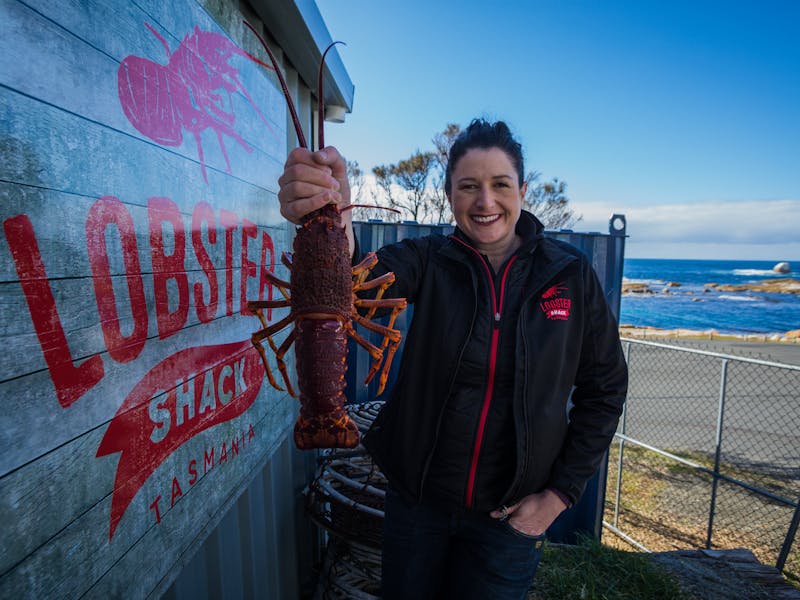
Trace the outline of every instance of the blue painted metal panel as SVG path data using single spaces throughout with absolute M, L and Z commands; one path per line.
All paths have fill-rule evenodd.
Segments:
M 309 597 L 315 585 L 312 568 L 320 556 L 320 543 L 307 543 L 315 537 L 311 532 L 311 523 L 302 507 L 302 498 L 298 491 L 304 488 L 315 470 L 315 454 L 295 450 L 291 437 L 287 437 L 262 468 L 163 595 L 164 600 L 185 600 L 253 598 L 292 598 Z

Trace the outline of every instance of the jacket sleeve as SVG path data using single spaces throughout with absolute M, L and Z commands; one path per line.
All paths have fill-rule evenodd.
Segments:
M 395 282 L 385 291 L 383 298 L 406 298 L 409 303 L 413 303 L 417 297 L 419 288 L 423 280 L 431 244 L 429 237 L 410 238 L 382 247 L 376 252 L 379 262 L 372 270 L 368 279 L 372 279 L 392 271 L 395 275 Z M 368 254 L 362 253 L 357 243 L 353 262 L 354 266 Z M 375 290 L 359 292 L 359 296 L 366 298 L 374 295 Z M 388 311 L 377 311 L 379 315 Z
M 551 471 L 550 481 L 546 485 L 562 492 L 575 504 L 580 498 L 588 481 L 595 473 L 614 436 L 627 392 L 628 372 L 618 333 L 618 325 L 607 304 L 603 290 L 591 265 L 584 261 L 582 266 L 585 292 L 583 298 L 585 315 L 580 358 L 572 395 L 568 429 L 559 455 Z

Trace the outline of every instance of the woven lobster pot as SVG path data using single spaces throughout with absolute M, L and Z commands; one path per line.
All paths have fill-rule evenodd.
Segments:
M 319 472 L 308 488 L 307 507 L 314 521 L 333 535 L 345 540 L 380 550 L 382 542 L 383 514 L 386 486 L 386 479 L 361 445 L 352 450 L 330 450 L 321 455 Z M 365 430 L 373 420 L 382 403 L 372 402 L 364 404 L 348 406 L 348 411 L 361 430 Z
M 380 554 L 371 549 L 341 541 L 332 536 L 328 545 L 321 575 L 318 597 L 324 600 L 376 600 L 380 598 L 381 573 L 380 562 Z

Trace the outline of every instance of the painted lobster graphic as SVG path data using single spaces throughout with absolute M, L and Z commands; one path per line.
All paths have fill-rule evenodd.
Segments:
M 294 428 L 294 442 L 299 449 L 326 448 L 353 448 L 360 442 L 358 429 L 345 410 L 344 394 L 348 335 L 368 351 L 374 360 L 364 383 L 369 382 L 380 371 L 378 395 L 383 391 L 393 357 L 401 340 L 401 333 L 394 328 L 395 319 L 406 306 L 406 299 L 384 299 L 383 294 L 395 279 L 393 272 L 368 280 L 369 273 L 379 259 L 371 252 L 356 267 L 352 266 L 347 238 L 337 206 L 327 205 L 306 216 L 296 232 L 292 257 L 283 252 L 281 261 L 290 270 L 290 282 L 285 282 L 269 272 L 268 280 L 283 293 L 284 300 L 261 300 L 248 302 L 248 309 L 259 317 L 263 327 L 250 338 L 261 355 L 269 382 L 276 389 L 282 390 L 273 377 L 262 342 L 266 341 L 275 355 L 278 368 L 290 394 L 297 397 L 291 384 L 283 358 L 291 345 L 295 345 L 296 366 L 301 410 Z M 263 45 L 277 74 L 293 119 L 300 147 L 308 147 L 293 103 L 281 71 L 271 51 L 257 31 L 245 22 Z M 333 44 L 322 55 L 318 87 L 319 109 L 319 146 L 324 147 L 322 75 L 325 57 Z M 289 315 L 269 326 L 263 313 L 265 309 L 290 307 Z M 355 331 L 354 322 L 384 337 L 380 346 L 373 345 Z M 378 309 L 391 310 L 388 327 L 370 321 Z M 278 348 L 273 340 L 273 336 L 291 324 L 295 326 Z M 360 299 L 356 293 L 374 289 L 375 298 Z
M 275 136 L 274 130 L 240 81 L 238 71 L 229 63 L 234 56 L 242 56 L 267 68 L 271 67 L 242 50 L 221 34 L 201 30 L 196 26 L 193 33 L 185 36 L 176 50 L 172 53 L 165 38 L 146 22 L 145 26 L 162 43 L 168 58 L 168 65 L 163 65 L 139 56 L 127 56 L 121 61 L 118 71 L 118 94 L 125 115 L 136 129 L 159 145 L 180 146 L 183 142 L 183 128 L 195 138 L 203 178 L 208 183 L 205 160 L 201 137 L 203 131 L 210 129 L 215 132 L 229 174 L 232 168 L 222 136 L 231 137 L 248 153 L 253 150 L 234 129 L 236 118 L 232 108 L 231 94 L 240 92 Z

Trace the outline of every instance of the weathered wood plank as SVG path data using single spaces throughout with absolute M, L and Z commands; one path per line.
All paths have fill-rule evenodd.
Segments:
M 38 247 L 48 279 L 92 278 L 100 257 L 109 261 L 109 276 L 133 275 L 125 265 L 122 238 L 129 237 L 143 275 L 175 271 L 172 263 L 181 263 L 183 272 L 202 271 L 205 265 L 201 262 L 207 256 L 212 267 L 218 270 L 229 268 L 239 270 L 242 265 L 242 243 L 247 242 L 247 260 L 259 264 L 264 233 L 269 237 L 276 254 L 287 249 L 289 232 L 285 220 L 262 225 L 276 199 L 254 205 L 234 198 L 230 203 L 213 205 L 202 201 L 189 205 L 182 211 L 174 199 L 166 197 L 145 197 L 142 204 L 125 202 L 120 197 L 86 198 L 38 188 L 0 183 L 0 194 L 5 194 L 0 213 L 0 255 L 3 259 L 0 283 L 20 281 L 20 270 L 12 253 L 33 243 Z M 14 221 L 21 217 L 30 222 L 30 230 L 20 231 Z M 183 259 L 174 258 L 177 237 L 182 241 L 178 250 Z M 275 266 L 277 271 L 286 272 L 279 259 Z M 154 256 L 161 262 L 153 265 Z
M 6 229 L 21 216 L 30 222 L 30 231 L 24 235 L 15 233 L 11 240 L 4 231 L 0 238 L 0 250 L 6 283 L 0 283 L 0 316 L 5 324 L 0 334 L 0 339 L 9 338 L 20 351 L 0 356 L 0 380 L 22 375 L 45 367 L 38 339 L 54 327 L 63 327 L 73 359 L 82 359 L 106 350 L 97 303 L 114 300 L 121 333 L 128 337 L 133 329 L 130 284 L 140 284 L 144 308 L 136 307 L 147 324 L 145 333 L 149 339 L 158 336 L 166 314 L 185 315 L 179 323 L 188 328 L 208 319 L 239 313 L 242 306 L 242 284 L 246 289 L 245 300 L 258 298 L 265 283 L 262 272 L 274 262 L 279 276 L 287 276 L 278 256 L 287 236 L 286 226 L 263 227 L 257 232 L 249 223 L 246 237 L 242 226 L 248 222 L 233 210 L 215 211 L 207 204 L 196 204 L 194 215 L 173 213 L 167 219 L 157 210 L 134 205 L 119 206 L 120 210 L 128 219 L 129 227 L 89 225 L 93 212 L 102 202 L 45 190 L 0 184 L 0 193 L 8 190 L 8 200 L 0 210 L 0 217 Z M 126 274 L 121 244 L 121 231 L 129 237 L 140 269 Z M 113 291 L 97 295 L 99 281 L 91 277 L 101 258 L 109 261 L 108 281 Z M 48 293 L 52 299 L 48 321 L 34 330 L 32 303 L 48 306 Z M 44 273 L 31 273 L 17 255 L 34 251 L 40 256 Z M 175 255 L 176 230 L 182 242 L 179 247 L 183 257 L 176 268 L 172 260 L 162 260 L 154 266 L 152 257 Z M 217 226 L 210 228 L 204 223 L 199 238 L 191 232 L 201 217 Z M 19 283 L 20 278 L 34 279 L 35 287 L 24 294 Z M 211 301 L 211 283 L 216 279 L 216 309 Z M 197 287 L 202 294 L 203 304 L 198 311 L 195 293 Z M 105 246 L 99 246 L 98 229 L 105 232 Z M 223 227 L 224 218 L 232 219 L 233 228 Z M 245 255 L 249 264 L 246 273 L 241 267 Z M 209 229 L 214 231 L 215 243 L 210 243 Z M 246 254 L 242 252 L 243 240 L 247 240 Z M 94 229 L 90 239 L 86 234 L 90 226 Z M 156 246 L 152 245 L 154 235 L 158 237 Z M 40 280 L 44 274 L 51 280 Z
M 52 329 L 45 332 L 42 339 L 35 331 L 28 307 L 28 300 L 18 284 L 0 284 L 0 319 L 9 323 L 0 333 L 0 344 L 14 347 L 14 352 L 0 353 L 0 383 L 55 366 L 81 362 L 97 355 L 105 355 L 107 348 L 98 314 L 91 279 L 67 279 L 49 282 L 59 311 L 52 319 L 57 319 L 66 337 L 66 346 L 55 343 Z M 190 293 L 186 320 L 183 329 L 205 325 L 198 319 L 206 307 L 214 308 L 210 302 L 208 284 L 202 272 L 186 272 L 189 282 L 189 290 L 193 293 L 193 286 L 200 283 L 206 304 L 200 308 L 196 305 L 194 294 Z M 127 278 L 114 276 L 112 283 L 115 289 L 120 314 L 119 329 L 128 338 L 135 327 L 127 297 Z M 144 339 L 145 347 L 158 341 L 157 322 L 151 295 L 146 295 L 148 311 L 148 334 Z M 246 338 L 262 326 L 256 318 L 245 315 L 234 326 Z M 223 288 L 218 297 L 216 312 L 212 320 L 233 318 L 226 315 L 226 300 Z M 258 280 L 247 280 L 247 293 L 244 299 L 256 299 L 258 295 Z M 232 304 L 234 314 L 239 314 L 241 293 L 236 286 Z M 219 287 L 225 287 L 226 270 L 215 271 Z M 287 315 L 287 309 L 274 309 L 272 323 Z M 55 365 L 48 365 L 44 351 L 58 354 Z M 145 275 L 145 293 L 152 291 L 152 284 Z M 274 297 L 281 298 L 276 289 Z M 225 326 L 233 325 L 228 321 Z
M 97 582 L 101 582 L 94 592 L 109 597 L 123 597 L 129 589 L 147 590 L 154 586 L 167 570 L 164 562 L 178 563 L 181 553 L 191 546 L 198 534 L 219 519 L 224 508 L 241 493 L 241 488 L 280 442 L 295 415 L 294 401 L 285 398 L 279 402 L 269 402 L 269 408 L 260 415 L 247 414 L 198 435 L 171 455 L 140 490 L 112 539 L 107 539 L 111 499 L 108 492 L 87 510 L 58 530 L 10 571 L 0 577 L 0 597 L 77 597 L 85 593 Z M 215 445 L 218 453 L 222 441 L 229 440 L 247 428 L 247 422 L 252 422 L 256 438 L 225 463 L 217 465 L 203 475 L 201 466 L 196 483 L 188 485 L 187 464 L 192 460 L 203 459 L 203 450 Z M 157 524 L 150 505 L 157 496 L 162 496 L 161 522 Z M 171 507 L 172 478 L 180 476 L 181 493 Z M 127 568 L 119 568 L 120 559 L 130 561 Z M 106 457 L 100 461 L 114 462 L 114 457 Z M 58 518 L 49 511 L 48 520 Z M 56 504 L 52 512 L 60 512 Z
M 105 354 L 97 355 L 105 367 L 104 375 L 96 384 L 67 409 L 62 409 L 55 400 L 52 381 L 47 371 L 40 371 L 3 382 L 0 386 L 0 397 L 4 397 L 4 409 L 0 414 L 0 439 L 7 449 L 0 456 L 0 474 L 4 474 L 25 464 L 92 429 L 110 421 L 125 398 L 142 379 L 161 361 L 189 347 L 226 344 L 248 340 L 255 328 L 252 318 L 233 317 L 216 320 L 210 324 L 186 329 L 168 339 L 147 341 L 152 348 L 134 361 L 123 366 L 117 364 Z M 293 355 L 285 357 L 288 367 L 293 374 Z M 194 372 L 192 365 L 185 365 L 185 377 Z M 288 332 L 288 328 L 275 338 L 279 342 Z M 279 378 L 276 368 L 274 375 Z
M 278 201 L 274 194 L 232 182 L 230 193 L 224 201 L 216 200 L 214 204 L 182 195 L 173 197 L 135 194 L 103 195 L 122 204 L 120 215 L 130 216 L 142 273 L 153 273 L 151 235 L 155 233 L 163 241 L 166 255 L 172 254 L 174 247 L 174 228 L 170 223 L 173 216 L 178 218 L 179 234 L 183 236 L 187 271 L 202 269 L 198 259 L 201 246 L 217 269 L 228 268 L 225 257 L 227 247 L 232 257 L 231 268 L 241 268 L 242 229 L 245 222 L 254 224 L 271 238 L 276 249 L 284 250 L 288 247 L 289 228 L 278 212 Z M 0 208 L 0 224 L 23 214 L 31 221 L 36 242 L 40 249 L 49 279 L 92 277 L 89 250 L 104 251 L 110 262 L 110 274 L 114 276 L 126 273 L 119 244 L 119 220 L 107 219 L 112 231 L 106 231 L 102 219 L 103 205 L 112 203 L 97 197 L 89 197 L 31 186 L 0 182 L 0 195 L 4 199 Z M 0 231 L 0 283 L 19 281 L 19 273 L 9 253 L 7 234 L 3 227 Z M 257 237 L 248 239 L 248 259 L 259 261 L 260 232 Z M 107 240 L 107 249 L 90 247 L 87 231 L 96 239 L 105 231 Z M 214 229 L 214 242 L 209 237 L 209 229 Z M 197 228 L 200 232 L 197 241 L 192 236 Z M 226 236 L 226 230 L 233 231 L 229 240 Z M 276 267 L 284 269 L 279 260 Z
M 251 186 L 237 185 L 241 179 L 214 169 L 208 169 L 208 185 L 204 181 L 198 169 L 199 162 L 181 156 L 169 150 L 80 118 L 4 88 L 0 87 L 0 180 L 54 190 L 91 198 L 110 196 L 124 198 L 126 203 L 144 204 L 149 197 L 167 197 L 174 201 L 183 212 L 189 212 L 197 202 L 204 201 L 215 206 L 224 206 L 232 201 L 249 218 L 258 224 L 277 224 L 282 221 L 274 195 L 268 195 L 264 190 L 275 191 L 283 159 L 254 151 L 238 163 L 235 173 L 249 176 Z M 74 137 L 74 131 L 81 131 L 80 142 Z
M 211 46 L 232 44 L 223 31 L 207 14 L 192 3 L 170 4 L 169 27 L 162 27 L 149 10 L 143 10 L 130 3 L 94 1 L 71 3 L 67 6 L 43 1 L 30 3 L 31 7 L 7 1 L 6 19 L 9 35 L 0 36 L 0 50 L 8 60 L 7 85 L 30 96 L 140 138 L 147 139 L 126 117 L 121 105 L 117 74 L 121 62 L 130 55 L 147 59 L 151 77 L 158 73 L 172 82 L 170 95 L 164 101 L 179 102 L 181 93 L 194 80 L 184 72 L 178 58 L 170 62 L 162 42 L 145 24 L 149 24 L 175 54 L 186 36 L 193 34 L 195 26 L 216 36 L 206 40 Z M 226 162 L 217 132 L 227 131 L 233 135 L 223 135 L 225 148 L 233 164 L 246 160 L 245 144 L 269 156 L 285 154 L 285 108 L 280 90 L 272 74 L 243 56 L 232 54 L 214 65 L 226 75 L 228 90 L 216 84 L 200 83 L 192 90 L 196 97 L 209 100 L 202 107 L 213 125 L 199 131 L 201 147 L 208 167 L 225 171 Z M 191 160 L 198 161 L 198 142 L 184 126 L 174 132 L 182 142 L 174 150 Z M 213 118 L 215 110 L 224 111 L 231 127 L 223 127 L 222 118 Z M 210 93 L 220 94 L 216 102 L 211 101 Z M 240 136 L 245 145 L 237 143 L 234 135 Z M 234 174 L 241 177 L 241 169 L 234 169 Z

